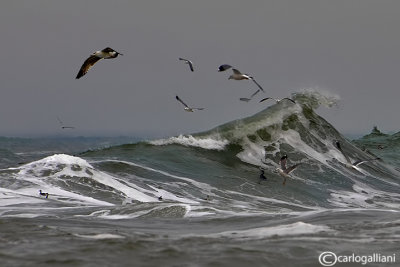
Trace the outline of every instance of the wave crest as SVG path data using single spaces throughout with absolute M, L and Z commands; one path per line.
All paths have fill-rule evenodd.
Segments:
M 165 139 L 161 139 L 148 142 L 153 145 L 163 145 L 178 144 L 186 146 L 198 147 L 206 149 L 215 150 L 224 150 L 225 146 L 230 142 L 228 140 L 222 139 L 220 140 L 209 137 L 205 138 L 196 138 L 191 135 L 180 135 L 176 137 L 172 137 Z
M 329 91 L 318 88 L 306 88 L 308 89 L 304 89 L 300 92 L 297 92 L 292 94 L 292 98 L 298 103 L 304 106 L 307 106 L 313 108 L 311 109 L 316 109 L 321 106 L 327 107 L 331 107 L 336 106 L 340 100 L 340 96 L 336 94 L 329 92 Z

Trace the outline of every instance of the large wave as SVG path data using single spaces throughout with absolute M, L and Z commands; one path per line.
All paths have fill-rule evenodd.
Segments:
M 272 105 L 251 117 L 236 120 L 207 131 L 191 135 L 185 135 L 147 142 L 141 142 L 88 151 L 77 156 L 58 154 L 14 168 L 0 171 L 3 180 L 0 194 L 4 208 L 26 203 L 42 206 L 45 200 L 38 195 L 39 189 L 50 192 L 50 207 L 106 206 L 105 210 L 86 212 L 86 216 L 96 216 L 112 219 L 131 218 L 139 216 L 203 216 L 212 214 L 229 215 L 239 215 L 260 214 L 266 211 L 291 213 L 305 210 L 309 211 L 334 207 L 345 207 L 392 208 L 400 199 L 398 188 L 399 171 L 383 161 L 374 161 L 355 169 L 350 169 L 341 164 L 347 160 L 333 143 L 339 139 L 343 149 L 352 161 L 376 157 L 359 148 L 345 138 L 330 124 L 314 111 L 320 106 L 331 106 L 336 104 L 339 97 L 316 91 L 307 90 L 291 95 L 296 102 L 284 101 Z M 285 154 L 289 155 L 288 164 L 303 163 L 294 172 L 287 186 L 282 190 L 281 177 L 275 173 L 280 157 Z M 259 168 L 265 169 L 268 180 L 262 184 L 258 184 Z M 131 203 L 138 205 L 124 205 Z
M 325 164 L 334 158 L 344 162 L 345 158 L 337 149 L 334 144 L 334 140 L 339 140 L 350 154 L 352 159 L 358 159 L 371 157 L 350 143 L 327 121 L 315 113 L 315 109 L 321 106 L 330 107 L 337 105 L 339 97 L 328 92 L 308 89 L 298 93 L 293 93 L 292 98 L 296 101 L 296 105 L 289 101 L 282 101 L 269 107 L 250 117 L 236 120 L 222 125 L 208 131 L 190 135 L 184 135 L 149 142 L 153 145 L 159 145 L 176 144 L 199 147 L 206 149 L 213 149 L 220 150 L 225 148 L 229 145 L 239 145 L 242 151 L 236 155 L 243 161 L 255 165 L 260 165 L 262 158 L 267 163 L 274 165 L 282 154 L 288 154 L 295 161 L 299 161 L 309 158 Z

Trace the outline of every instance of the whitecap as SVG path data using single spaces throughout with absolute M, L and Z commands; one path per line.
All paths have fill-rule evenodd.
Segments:
M 176 137 L 171 137 L 167 139 L 162 139 L 151 141 L 148 143 L 155 145 L 161 145 L 178 144 L 186 146 L 200 147 L 200 148 L 212 150 L 223 150 L 225 147 L 229 142 L 226 140 L 218 140 L 211 138 L 200 138 L 194 137 L 191 135 L 180 135 Z
M 300 221 L 292 224 L 283 225 L 268 227 L 263 227 L 255 228 L 244 230 L 231 231 L 227 231 L 209 235 L 212 237 L 218 238 L 223 237 L 245 239 L 261 239 L 270 237 L 275 236 L 291 236 L 307 234 L 314 234 L 320 232 L 324 232 L 333 231 L 330 227 L 323 225 L 316 225 L 305 223 Z
M 75 234 L 73 235 L 79 237 L 83 238 L 99 240 L 104 239 L 124 239 L 125 237 L 120 235 L 105 233 L 101 233 L 103 234 L 86 235 L 79 234 Z

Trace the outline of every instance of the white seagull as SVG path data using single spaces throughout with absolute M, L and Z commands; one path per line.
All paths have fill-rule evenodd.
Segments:
M 191 71 L 193 72 L 194 70 L 193 66 L 193 62 L 187 59 L 181 58 L 178 59 L 182 61 L 183 61 L 187 64 L 189 65 Z
M 185 103 L 177 96 L 176 95 L 176 100 L 183 104 L 185 106 L 184 110 L 188 112 L 194 112 L 196 110 L 204 110 L 204 108 L 196 108 L 190 107 Z
M 293 99 L 289 98 L 278 99 L 269 97 L 265 98 L 264 98 L 258 102 L 260 102 L 260 103 L 269 99 L 273 100 L 277 103 L 282 102 L 280 101 L 286 100 L 290 101 L 295 104 L 296 103 Z
M 283 185 L 285 185 L 286 181 L 286 178 L 290 177 L 290 173 L 296 169 L 301 163 L 298 163 L 294 165 L 289 167 L 289 168 L 286 167 L 287 159 L 288 158 L 287 155 L 285 155 L 281 157 L 280 162 L 281 168 L 277 168 L 276 171 L 283 177 L 284 177 Z
M 257 94 L 260 92 L 260 89 L 259 89 L 253 93 L 250 97 L 251 98 L 240 98 L 241 101 L 248 102 Z
M 254 77 L 250 76 L 247 74 L 243 74 L 238 70 L 234 68 L 232 69 L 233 73 L 234 74 L 230 75 L 228 79 L 239 80 L 251 80 L 259 87 L 261 91 L 265 92 L 263 88 L 255 81 Z
M 78 73 L 76 77 L 76 79 L 78 79 L 85 75 L 94 65 L 96 63 L 100 60 L 103 59 L 108 59 L 115 58 L 119 55 L 124 55 L 108 47 L 104 49 L 103 50 L 94 52 L 90 57 L 85 60 Z
M 346 163 L 342 163 L 345 167 L 352 169 L 350 168 L 356 169 L 357 166 L 363 163 L 376 160 L 380 160 L 380 158 L 378 157 L 370 159 L 362 160 L 358 160 L 352 163 L 349 157 L 344 152 L 341 147 L 341 145 L 339 141 L 335 141 L 335 145 L 341 153 L 342 153 L 346 160 Z

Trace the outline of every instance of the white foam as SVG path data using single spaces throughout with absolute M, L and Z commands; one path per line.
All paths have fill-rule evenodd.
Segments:
M 291 206 L 303 208 L 303 209 L 316 210 L 320 209 L 319 207 L 303 205 L 302 204 L 298 204 L 294 202 L 288 202 L 272 198 L 265 197 L 252 195 L 239 192 L 231 191 L 232 190 L 228 190 L 225 192 L 230 193 L 235 195 L 244 196 L 250 198 L 254 201 L 256 200 L 259 201 L 263 201 L 271 203 L 278 204 L 286 205 L 290 207 Z M 247 205 L 246 205 L 243 207 L 247 209 L 250 207 Z
M 39 189 L 50 194 L 49 199 L 55 199 L 59 200 L 66 197 L 73 198 L 68 200 L 72 204 L 74 199 L 79 201 L 97 205 L 104 205 L 108 206 L 113 205 L 107 202 L 64 190 L 50 184 L 48 179 L 63 179 L 63 177 L 86 177 L 113 188 L 123 193 L 128 197 L 143 202 L 152 202 L 157 201 L 157 198 L 145 194 L 139 187 L 133 188 L 125 185 L 112 176 L 103 172 L 97 170 L 85 160 L 80 158 L 64 154 L 57 154 L 22 166 L 18 168 L 20 170 L 17 175 L 17 179 L 26 180 L 36 185 L 38 185 L 34 187 L 16 190 L 16 193 L 34 196 L 38 196 Z
M 45 167 L 48 166 L 54 166 L 54 164 L 74 165 L 78 165 L 81 167 L 93 168 L 87 161 L 81 158 L 65 154 L 54 154 L 56 155 L 49 156 L 40 160 L 30 163 L 23 165 L 23 167 L 29 167 L 39 165 L 41 165 Z
M 113 177 L 110 175 L 100 172 L 98 172 L 92 178 L 101 183 L 116 189 L 117 190 L 124 193 L 126 196 L 130 198 L 135 199 L 141 202 L 153 202 L 157 200 L 157 198 L 147 195 L 139 190 L 136 189 L 125 185 L 119 182 Z
M 304 102 L 304 104 L 310 105 L 313 109 L 317 109 L 320 106 L 329 107 L 336 106 L 340 99 L 340 96 L 329 91 L 328 90 L 317 87 L 313 88 L 306 88 L 301 90 L 301 92 L 295 93 L 294 92 L 293 96 L 296 100 L 296 102 L 300 102 L 300 103 Z
M 183 216 L 185 217 L 190 209 L 190 205 L 184 204 L 172 204 L 160 203 L 160 205 L 149 209 L 137 211 L 131 213 L 125 214 L 110 214 L 110 211 L 103 211 L 100 213 L 93 213 L 89 215 L 79 215 L 79 217 L 98 217 L 104 219 L 113 220 L 117 220 L 132 219 L 148 215 L 154 213 L 159 213 L 158 217 L 162 217 L 163 212 L 161 211 L 166 210 L 168 210 L 175 207 L 183 208 L 184 212 Z
M 86 235 L 78 234 L 74 234 L 74 236 L 75 236 L 88 239 L 93 239 L 97 240 L 106 239 L 124 239 L 125 237 L 120 235 L 105 233 L 101 233 L 103 234 Z
M 139 164 L 127 161 L 107 160 L 109 162 L 118 162 L 137 167 L 150 171 L 162 174 L 163 175 L 190 183 L 197 187 L 206 191 L 206 192 L 210 192 L 213 190 L 217 190 L 217 188 L 213 187 L 208 184 L 200 182 L 198 182 L 187 177 L 179 176 L 163 171 L 159 170 L 149 167 Z
M 147 185 L 157 192 L 158 193 L 156 194 L 161 196 L 163 200 L 170 200 L 185 203 L 196 204 L 200 203 L 199 202 L 191 200 L 187 198 L 182 197 L 178 197 L 175 195 L 165 190 L 154 187 L 155 186 Z
M 334 231 L 327 226 L 323 225 L 316 225 L 305 223 L 300 221 L 292 224 L 268 227 L 252 228 L 252 229 L 233 231 L 227 231 L 219 233 L 208 235 L 211 237 L 219 238 L 223 237 L 239 239 L 261 239 L 273 236 L 291 236 L 307 234 L 312 234 L 320 232 Z
M 223 150 L 225 147 L 229 142 L 226 140 L 218 140 L 211 138 L 198 138 L 194 137 L 191 135 L 180 135 L 176 137 L 171 137 L 167 139 L 163 139 L 151 141 L 148 143 L 155 145 L 161 145 L 178 144 L 186 146 L 200 147 L 201 148 L 212 150 Z
M 46 214 L 42 214 L 36 213 L 38 214 L 28 213 L 18 213 L 20 214 L 15 214 L 1 215 L 2 218 L 7 218 L 5 217 L 12 218 L 29 218 L 29 219 L 38 217 L 43 216 L 47 216 Z
M 331 198 L 327 200 L 333 204 L 339 207 L 343 207 L 347 208 L 352 207 L 358 207 L 369 208 L 373 207 L 377 208 L 379 207 L 383 207 L 391 209 L 394 208 L 394 209 L 399 208 L 399 204 L 395 201 L 400 199 L 400 194 L 387 192 L 375 189 L 370 186 L 366 184 L 361 182 L 355 181 L 353 188 L 354 191 L 336 190 L 331 190 Z M 385 199 L 391 199 L 391 202 L 384 202 Z

